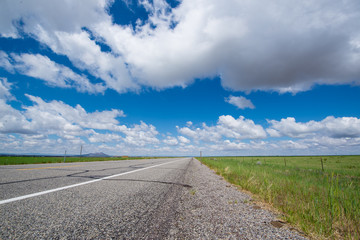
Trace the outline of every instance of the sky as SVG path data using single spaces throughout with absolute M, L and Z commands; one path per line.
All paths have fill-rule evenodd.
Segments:
M 334 1 L 330 0 L 307 1 L 285 0 L 262 1 L 258 0 L 88 0 L 67 1 L 31 0 L 0 0 L 0 153 L 23 154 L 79 154 L 82 147 L 83 153 L 102 152 L 111 155 L 198 156 L 201 150 L 204 155 L 305 155 L 360 154 L 360 5 L 357 0 Z

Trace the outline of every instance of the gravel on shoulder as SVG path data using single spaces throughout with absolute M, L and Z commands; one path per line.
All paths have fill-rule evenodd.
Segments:
M 251 202 L 251 197 L 247 194 L 240 191 L 197 160 L 193 159 L 190 163 L 183 183 L 192 186 L 192 188 L 184 188 L 180 197 L 175 219 L 172 222 L 167 239 L 308 239 L 279 222 L 275 214 L 267 210 L 254 206 Z

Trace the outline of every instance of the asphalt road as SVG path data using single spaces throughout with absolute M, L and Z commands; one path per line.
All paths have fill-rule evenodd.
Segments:
M 155 239 L 160 239 L 168 236 L 169 226 L 173 220 L 178 203 L 179 195 L 184 188 L 192 187 L 183 183 L 183 179 L 190 162 L 190 157 L 180 159 L 163 159 L 78 163 L 46 164 L 7 166 L 0 166 L 0 239 L 109 239 L 138 239 L 142 238 Z

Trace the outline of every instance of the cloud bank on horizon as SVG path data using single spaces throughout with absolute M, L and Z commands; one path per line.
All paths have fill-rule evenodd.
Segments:
M 220 77 L 223 88 L 233 91 L 275 91 L 281 93 L 296 93 L 309 90 L 315 85 L 360 85 L 360 6 L 357 0 L 337 1 L 326 0 L 312 1 L 278 0 L 273 1 L 229 0 L 182 0 L 174 7 L 164 0 L 150 0 L 125 1 L 130 9 L 132 5 L 146 9 L 147 17 L 125 25 L 119 25 L 110 10 L 115 1 L 107 0 L 58 1 L 40 0 L 24 1 L 0 1 L 0 37 L 11 39 L 21 39 L 25 36 L 34 39 L 55 55 L 65 57 L 71 66 L 59 62 L 53 57 L 31 52 L 8 52 L 0 50 L 0 68 L 10 73 L 19 74 L 41 80 L 45 85 L 56 88 L 74 89 L 80 93 L 105 95 L 108 88 L 120 93 L 138 92 L 148 88 L 162 90 L 179 86 L 184 88 L 190 85 L 197 79 Z M 0 151 L 14 151 L 31 152 L 37 149 L 41 152 L 57 149 L 60 143 L 75 151 L 75 145 L 90 144 L 103 151 L 114 152 L 118 149 L 127 149 L 127 154 L 172 154 L 175 148 L 179 154 L 193 154 L 202 149 L 215 154 L 247 150 L 251 153 L 270 154 L 286 154 L 289 148 L 300 154 L 312 153 L 345 152 L 354 153 L 360 144 L 360 119 L 356 117 L 337 117 L 329 116 L 320 121 L 297 122 L 292 116 L 278 120 L 268 119 L 266 126 L 240 116 L 220 115 L 216 124 L 196 126 L 190 124 L 176 127 L 178 136 L 166 136 L 158 131 L 155 126 L 141 121 L 128 127 L 119 120 L 127 114 L 118 109 L 89 112 L 79 105 L 74 107 L 58 100 L 46 101 L 38 96 L 26 95 L 33 105 L 17 109 L 8 103 L 17 99 L 11 92 L 13 85 L 5 78 L 0 79 L 0 139 L 3 145 Z M 247 98 L 240 96 L 230 96 L 224 100 L 240 109 L 255 109 L 255 105 Z
M 9 150 L 23 152 L 31 152 L 35 150 L 42 153 L 49 153 L 60 152 L 65 147 L 74 153 L 78 150 L 78 146 L 95 144 L 91 149 L 105 151 L 114 152 L 118 149 L 122 149 L 122 153 L 131 154 L 135 153 L 148 154 L 173 154 L 176 147 L 176 154 L 194 154 L 201 150 L 205 151 L 209 154 L 238 152 L 244 150 L 248 153 L 267 154 L 285 154 L 289 150 L 304 154 L 322 151 L 326 153 L 330 149 L 340 152 L 346 151 L 351 153 L 355 147 L 360 145 L 360 118 L 352 117 L 345 117 L 337 118 L 330 116 L 321 121 L 297 122 L 294 118 L 290 117 L 278 121 L 269 119 L 267 128 L 241 116 L 237 119 L 229 115 L 220 116 L 215 126 L 208 126 L 204 123 L 200 126 L 195 127 L 191 121 L 182 127 L 176 126 L 179 135 L 162 137 L 155 126 L 141 122 L 130 127 L 120 123 L 118 118 L 126 117 L 123 111 L 119 110 L 88 112 L 79 105 L 72 107 L 60 101 L 55 100 L 47 102 L 39 97 L 26 95 L 34 105 L 30 106 L 23 106 L 23 111 L 18 110 L 9 105 L 8 101 L 14 100 L 14 96 L 10 92 L 11 86 L 6 79 L 0 79 L 0 138 L 2 145 L 0 149 L 4 151 Z M 17 138 L 13 134 L 20 134 L 23 138 Z

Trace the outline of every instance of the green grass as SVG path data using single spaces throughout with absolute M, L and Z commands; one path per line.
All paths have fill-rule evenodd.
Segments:
M 31 157 L 25 156 L 27 157 L 20 156 L 22 157 L 14 156 L 1 156 L 0 159 L 0 165 L 8 165 L 29 164 L 54 163 L 57 163 L 64 162 L 64 157 Z M 120 157 L 66 157 L 66 162 L 82 162 L 103 161 L 123 160 L 142 159 L 146 159 L 146 157 L 124 157 L 126 158 Z M 155 157 L 150 157 L 153 158 Z
M 299 227 L 307 234 L 315 238 L 338 239 L 360 239 L 360 156 L 301 156 L 299 157 L 212 157 L 199 159 L 204 163 L 221 175 L 230 182 L 239 186 L 243 189 L 250 191 L 260 200 L 269 203 L 284 214 L 284 220 Z M 322 159 L 324 171 L 322 169 L 321 159 Z

